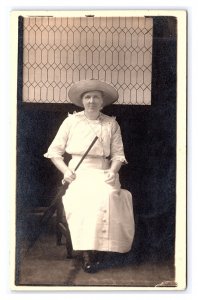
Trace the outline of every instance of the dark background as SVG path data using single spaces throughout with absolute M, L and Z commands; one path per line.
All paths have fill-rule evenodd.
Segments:
M 121 168 L 120 175 L 122 187 L 128 189 L 133 194 L 133 200 L 136 229 L 134 242 L 130 257 L 131 261 L 141 262 L 146 261 L 166 261 L 174 258 L 175 228 L 175 215 L 176 197 L 175 193 L 176 181 L 176 30 L 176 18 L 165 17 L 154 17 L 152 83 L 152 106 L 128 105 L 112 105 L 105 108 L 102 112 L 115 116 L 121 127 L 126 156 L 129 164 Z M 16 229 L 17 245 L 19 245 L 22 238 L 32 235 L 27 226 L 27 212 L 38 207 L 48 206 L 56 194 L 58 185 L 60 185 L 61 175 L 47 158 L 43 157 L 62 122 L 68 113 L 79 109 L 71 104 L 35 104 L 22 102 L 22 69 L 23 58 L 22 47 L 23 43 L 22 32 L 22 23 L 19 18 L 19 39 L 17 112 L 18 116 L 17 131 L 17 185 L 16 210 L 17 218 Z M 20 251 L 20 246 L 17 246 L 17 253 Z

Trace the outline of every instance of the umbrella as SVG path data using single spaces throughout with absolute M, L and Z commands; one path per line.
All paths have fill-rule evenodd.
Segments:
M 40 220 L 38 229 L 35 233 L 30 244 L 29 249 L 33 246 L 38 239 L 40 235 L 44 229 L 46 225 L 51 218 L 55 212 L 59 204 L 61 203 L 62 197 L 65 193 L 66 189 L 68 188 L 69 184 L 68 182 L 62 181 L 62 185 L 59 188 L 55 198 L 54 199 L 50 205 L 43 214 Z M 79 167 L 91 149 L 97 140 L 99 138 L 96 136 L 84 154 L 75 168 L 74 171 L 76 171 Z

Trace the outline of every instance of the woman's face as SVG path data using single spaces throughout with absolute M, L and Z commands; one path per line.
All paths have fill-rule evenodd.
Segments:
M 92 113 L 95 112 L 95 113 L 100 111 L 103 105 L 103 101 L 102 94 L 100 91 L 91 91 L 83 94 L 82 98 L 82 102 L 86 112 Z

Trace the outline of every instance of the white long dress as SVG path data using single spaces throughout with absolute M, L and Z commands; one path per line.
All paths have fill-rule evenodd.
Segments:
M 69 186 L 63 198 L 63 203 L 67 220 L 70 230 L 74 250 L 94 250 L 118 252 L 123 253 L 128 252 L 131 248 L 134 236 L 135 229 L 133 213 L 132 196 L 130 192 L 121 188 L 118 173 L 114 185 L 105 183 L 106 171 L 110 168 L 111 160 L 118 160 L 127 164 L 124 152 L 120 128 L 114 117 L 110 117 L 101 113 L 97 120 L 88 120 L 85 116 L 83 111 L 69 116 L 64 120 L 47 152 L 44 156 L 48 158 L 57 157 L 61 157 L 65 151 L 73 156 L 69 163 L 69 167 L 74 170 L 77 164 L 97 134 L 99 138 L 76 172 L 76 178 Z

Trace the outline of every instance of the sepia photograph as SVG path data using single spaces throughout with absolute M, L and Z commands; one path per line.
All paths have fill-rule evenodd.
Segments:
M 13 75 L 13 101 L 16 107 L 14 133 L 16 152 L 13 158 L 15 174 L 12 203 L 12 290 L 37 290 L 41 289 L 64 290 L 76 289 L 181 290 L 186 288 L 186 68 L 186 11 L 141 10 L 97 11 L 16 11 L 11 13 L 13 55 L 12 62 L 15 71 Z

